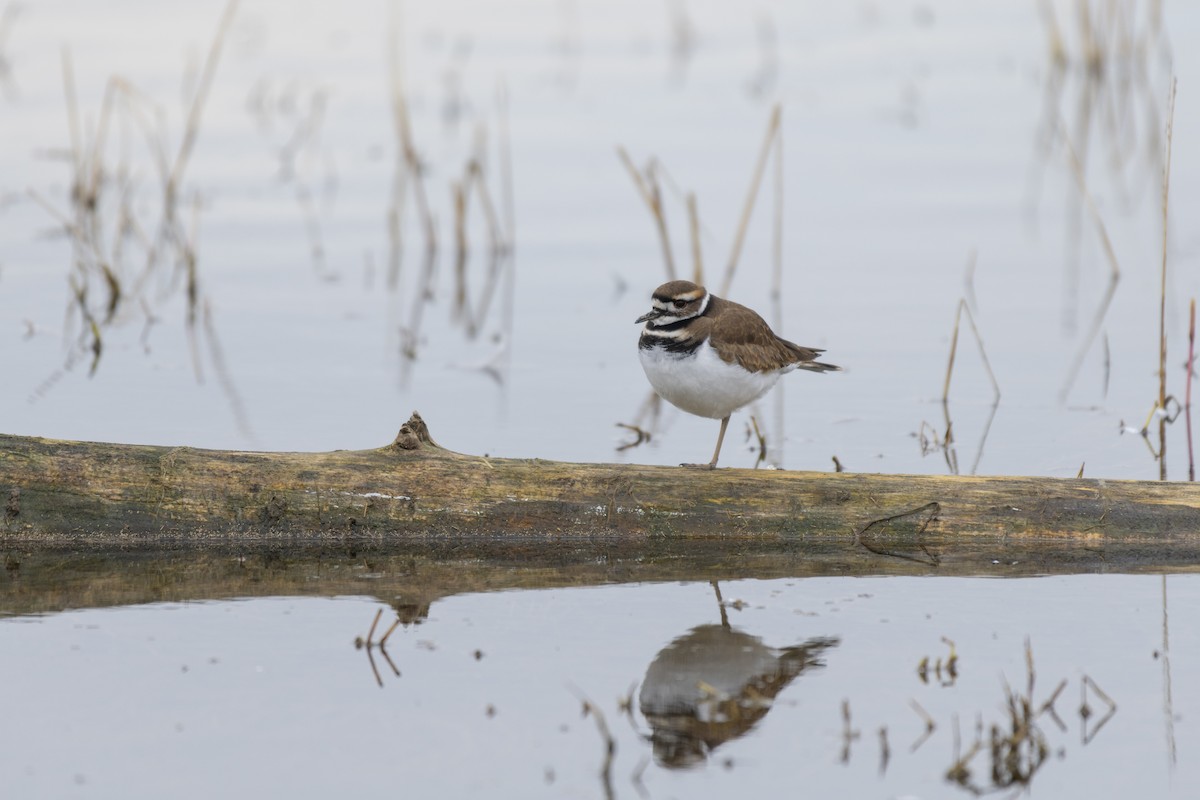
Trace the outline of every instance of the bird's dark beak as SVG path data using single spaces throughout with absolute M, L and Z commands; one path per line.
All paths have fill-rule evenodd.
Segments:
M 661 317 L 665 312 L 658 309 L 652 309 L 651 311 L 643 315 L 636 320 L 637 325 Z

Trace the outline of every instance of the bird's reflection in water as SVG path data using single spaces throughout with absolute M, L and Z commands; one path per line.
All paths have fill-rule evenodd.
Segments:
M 721 603 L 721 624 L 699 625 L 663 648 L 648 668 L 639 693 L 639 707 L 651 729 L 650 737 L 656 762 L 667 768 L 683 768 L 703 762 L 711 751 L 723 743 L 746 733 L 769 711 L 776 696 L 804 671 L 823 666 L 822 652 L 838 644 L 838 638 L 815 637 L 800 644 L 778 649 L 767 646 L 761 639 L 731 626 Z M 720 588 L 713 582 L 720 603 Z

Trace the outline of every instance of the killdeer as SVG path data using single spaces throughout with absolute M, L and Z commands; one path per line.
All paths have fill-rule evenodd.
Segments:
M 818 372 L 840 370 L 838 366 L 814 360 L 824 351 L 803 347 L 778 337 L 757 313 L 742 305 L 714 296 L 696 283 L 679 280 L 661 285 L 652 294 L 652 309 L 635 321 L 646 324 L 639 339 L 639 358 L 651 386 L 665 400 L 691 414 L 721 420 L 721 426 L 712 460 L 706 464 L 683 465 L 711 469 L 715 468 L 731 413 L 762 397 L 783 374 L 797 368 Z

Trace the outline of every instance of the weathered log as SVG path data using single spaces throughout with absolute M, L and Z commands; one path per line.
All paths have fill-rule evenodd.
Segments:
M 1182 564 L 1200 561 L 1200 488 L 1193 484 L 1094 479 L 922 476 L 729 469 L 706 471 L 668 467 L 494 459 L 452 453 L 436 445 L 416 413 L 389 446 L 373 450 L 314 453 L 228 452 L 183 448 L 69 442 L 0 435 L 0 542 L 9 546 L 136 547 L 299 544 L 361 542 L 390 546 L 451 545 L 458 548 L 515 547 L 530 555 L 547 553 L 550 542 L 567 548 L 618 542 L 624 554 L 681 552 L 702 540 L 737 550 L 758 547 L 869 562 L 892 558 L 935 566 L 970 550 L 970 558 L 1000 561 L 1031 548 L 1067 561 Z

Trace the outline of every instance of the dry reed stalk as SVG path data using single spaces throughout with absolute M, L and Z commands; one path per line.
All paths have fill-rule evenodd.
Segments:
M 848 699 L 843 699 L 841 706 L 841 711 L 843 722 L 842 737 L 842 748 L 840 759 L 841 763 L 848 763 L 850 758 L 850 754 L 852 743 L 856 740 L 860 738 L 860 731 L 852 726 L 850 705 Z
M 367 646 L 373 645 L 373 636 L 383 612 L 383 608 L 379 608 L 370 626 L 366 639 Z
M 73 196 L 78 196 L 78 179 L 83 174 L 82 163 L 82 137 L 79 116 L 78 99 L 75 85 L 73 63 L 69 49 L 64 46 L 61 56 L 64 90 L 67 112 L 68 131 L 70 143 L 70 152 L 76 184 L 72 190 Z
M 407 325 L 399 325 L 400 339 L 399 350 L 402 358 L 401 363 L 400 383 L 402 387 L 408 387 L 412 366 L 417 357 L 417 347 L 420 340 L 425 309 L 433 295 L 433 287 L 436 274 L 436 251 L 426 250 L 423 257 L 423 264 L 416 290 L 412 295 L 411 307 Z
M 1194 377 L 1194 351 L 1195 335 L 1196 303 L 1195 298 L 1192 298 L 1189 305 L 1189 346 L 1188 359 L 1186 364 L 1187 382 L 1185 393 L 1185 407 L 1190 408 L 1191 402 L 1191 397 L 1192 381 Z
M 956 355 L 957 346 L 961 317 L 964 311 L 976 340 L 982 361 L 992 386 L 994 395 L 994 401 L 998 402 L 1001 396 L 1000 389 L 986 353 L 984 344 L 975 322 L 973 315 L 965 299 L 960 299 L 956 312 L 946 375 L 943 389 L 942 402 L 948 401 L 948 397 Z
M 1165 324 L 1165 312 L 1168 254 L 1168 214 L 1173 125 L 1176 91 L 1176 79 L 1172 78 L 1169 94 L 1166 127 L 1166 144 L 1162 183 L 1162 256 L 1160 278 L 1159 353 L 1159 398 L 1158 402 L 1159 408 L 1165 410 L 1167 394 L 1166 389 L 1166 364 L 1167 342 Z
M 147 319 L 142 341 L 155 318 L 146 297 L 146 283 L 159 275 L 162 295 L 184 288 L 187 334 L 197 380 L 202 381 L 201 312 L 202 304 L 196 247 L 200 196 L 193 192 L 190 221 L 179 220 L 179 205 L 188 163 L 199 136 L 203 113 L 239 1 L 229 0 L 215 32 L 186 113 L 185 129 L 172 159 L 168 154 L 165 114 L 160 107 L 125 80 L 115 75 L 106 82 L 95 124 L 83 124 L 70 50 L 62 51 L 63 88 L 66 105 L 71 172 L 70 219 L 32 192 L 33 197 L 64 225 L 73 249 L 73 273 L 69 278 L 73 308 L 78 309 L 85 329 L 75 349 L 92 351 L 91 373 L 95 374 L 103 348 L 102 330 L 118 321 L 123 309 L 131 306 Z M 129 162 L 129 143 L 134 132 L 144 140 L 144 151 L 161 180 L 161 200 L 155 225 L 142 223 L 135 193 L 139 165 Z M 209 353 L 241 429 L 248 433 L 244 412 L 230 381 L 211 325 L 211 311 L 203 304 Z M 127 243 L 140 246 L 144 260 L 133 280 L 126 280 Z M 89 283 L 98 278 L 107 294 L 102 304 L 89 299 Z M 174 270 L 164 277 L 160 268 L 165 258 L 174 259 Z M 115 135 L 119 152 L 115 165 L 107 162 Z M 78 359 L 72 350 L 61 373 L 70 370 Z
M 689 219 L 690 235 L 693 259 L 693 282 L 699 285 L 704 285 L 704 273 L 700 235 L 701 229 L 699 220 L 696 196 L 694 192 L 688 192 L 686 199 Z
M 209 354 L 218 383 L 225 395 L 240 433 L 247 438 L 253 438 L 253 433 L 245 407 L 227 364 L 223 348 L 217 335 L 216 327 L 213 321 L 211 304 L 206 298 L 204 303 L 202 323 Z
M 172 214 L 177 191 L 183 179 L 184 173 L 199 132 L 203 113 L 223 47 L 238 7 L 238 0 L 230 0 L 227 4 L 206 57 L 199 82 L 189 110 L 183 137 L 165 186 L 165 206 L 168 216 Z
M 752 178 L 731 252 L 728 260 L 724 277 L 718 294 L 724 296 L 728 295 L 739 259 L 750 219 L 775 137 L 779 136 L 782 110 L 782 105 L 777 103 L 774 107 L 768 123 L 763 145 L 753 173 Z
M 407 185 L 409 172 L 404 161 L 400 158 L 394 166 L 390 200 L 387 215 L 388 251 L 388 275 L 387 280 L 388 288 L 394 291 L 399 286 L 403 256 L 403 223 L 408 197 Z
M 978 303 L 975 288 L 975 276 L 977 264 L 977 251 L 974 247 L 969 251 L 967 264 L 964 275 L 964 297 L 972 310 L 978 310 Z
M 456 181 L 451 184 L 452 203 L 454 212 L 456 251 L 457 255 L 456 262 L 460 270 L 465 264 L 466 255 L 468 250 L 467 223 L 467 202 L 468 192 L 463 182 Z M 465 280 L 458 280 L 458 286 L 461 291 L 465 286 Z
M 401 157 L 396 170 L 405 169 L 407 173 L 399 186 L 406 191 L 409 185 L 408 176 L 412 178 L 411 186 L 418 213 L 425 235 L 426 249 L 431 251 L 437 248 L 437 236 L 436 225 L 428 200 L 424 185 L 422 168 L 413 137 L 403 70 L 403 22 L 398 3 L 393 2 L 390 7 L 392 12 L 388 43 L 389 75 L 394 132 Z
M 1188 481 L 1195 481 L 1195 468 L 1191 419 L 1191 394 L 1195 368 L 1195 333 L 1196 305 L 1194 297 L 1190 302 L 1189 313 L 1189 328 L 1188 337 L 1189 345 L 1186 369 L 1185 412 L 1186 433 L 1188 445 Z
M 957 454 L 953 447 L 954 438 L 949 408 L 949 392 L 953 371 L 956 361 L 957 347 L 962 314 L 966 312 L 967 318 L 977 343 L 982 361 L 993 389 L 993 400 L 988 418 L 983 429 L 970 474 L 976 474 L 990 430 L 997 412 L 1001 395 L 1000 389 L 986 353 L 985 347 L 969 305 L 965 297 L 960 299 L 957 307 L 945 380 L 941 399 L 944 415 L 946 431 L 941 447 L 952 475 L 959 474 Z
M 781 301 L 783 277 L 783 227 L 784 181 L 783 138 L 780 132 L 774 139 L 775 170 L 774 175 L 774 211 L 772 219 L 772 296 L 775 306 L 777 331 L 782 329 L 782 308 Z
M 577 691 L 582 703 L 582 713 L 583 717 L 592 716 L 602 740 L 604 755 L 600 772 L 600 777 L 605 798 L 611 800 L 615 797 L 612 785 L 612 769 L 617 747 L 617 741 L 612 735 L 602 712 L 597 706 Z
M 1174 727 L 1175 715 L 1173 708 L 1172 679 L 1170 653 L 1167 577 L 1164 573 L 1161 578 L 1162 636 L 1161 658 L 1163 673 L 1163 713 L 1170 765 L 1175 765 L 1177 759 L 1176 740 Z M 1110 702 L 1110 704 L 1115 711 L 1115 705 Z
M 481 164 L 480 158 L 477 156 L 468 161 L 466 185 L 468 190 L 474 188 L 481 205 L 487 225 L 491 250 L 497 254 L 502 254 L 511 248 L 511 240 L 507 239 L 494 205 Z
M 784 187 L 783 137 L 781 130 L 774 138 L 774 179 L 772 227 L 772 271 L 771 300 L 774 329 L 782 335 L 784 322 L 782 299 L 783 271 L 783 221 Z M 782 467 L 782 447 L 785 436 L 785 394 L 783 385 L 778 385 L 775 392 L 775 435 L 773 440 L 776 444 L 771 448 L 770 461 L 777 468 Z
M 1168 96 L 1168 106 L 1166 124 L 1166 139 L 1162 186 L 1162 257 L 1160 277 L 1159 352 L 1159 380 L 1158 407 L 1160 411 L 1159 430 L 1159 450 L 1158 455 L 1160 480 L 1167 480 L 1166 444 L 1166 426 L 1168 422 L 1167 410 L 1166 369 L 1167 340 L 1166 336 L 1165 317 L 1168 252 L 1168 221 L 1170 174 L 1173 133 L 1173 124 L 1177 81 L 1173 76 Z
M 1068 375 L 1059 393 L 1059 401 L 1063 403 L 1073 385 L 1085 357 L 1100 331 L 1107 313 L 1112 303 L 1121 274 L 1119 263 L 1105 225 L 1088 188 L 1083 166 L 1066 132 L 1065 125 L 1060 121 L 1059 128 L 1078 187 L 1096 227 L 1110 269 L 1109 282 L 1087 334 L 1068 371 Z
M 455 259 L 456 293 L 455 312 L 465 320 L 468 336 L 473 338 L 481 328 L 499 286 L 502 268 L 501 260 L 511 251 L 511 245 L 503 240 L 504 234 L 491 197 L 481 165 L 484 144 L 481 136 L 477 144 L 477 153 L 469 160 L 462 181 L 452 184 L 455 213 L 456 246 Z M 477 309 L 472 309 L 468 294 L 467 264 L 469 252 L 468 227 L 470 212 L 470 201 L 473 194 L 478 195 L 488 230 L 491 244 L 485 282 Z M 511 270 L 511 259 L 504 259 Z
M 618 146 L 617 153 L 633 180 L 636 188 L 653 216 L 661 245 L 668 282 L 676 279 L 676 269 L 660 190 L 653 164 L 643 172 L 636 167 L 624 147 Z
M 909 753 L 914 753 L 932 734 L 936 729 L 936 723 L 932 716 L 914 699 L 910 698 L 909 705 L 924 723 L 924 728 L 920 737 L 913 742 L 909 749 Z M 957 735 L 957 718 L 956 721 L 956 737 Z
M 497 86 L 497 118 L 498 144 L 500 151 L 500 173 L 502 208 L 507 243 L 510 249 L 515 245 L 515 197 L 512 170 L 512 154 L 508 118 L 509 111 L 506 85 L 502 79 Z

